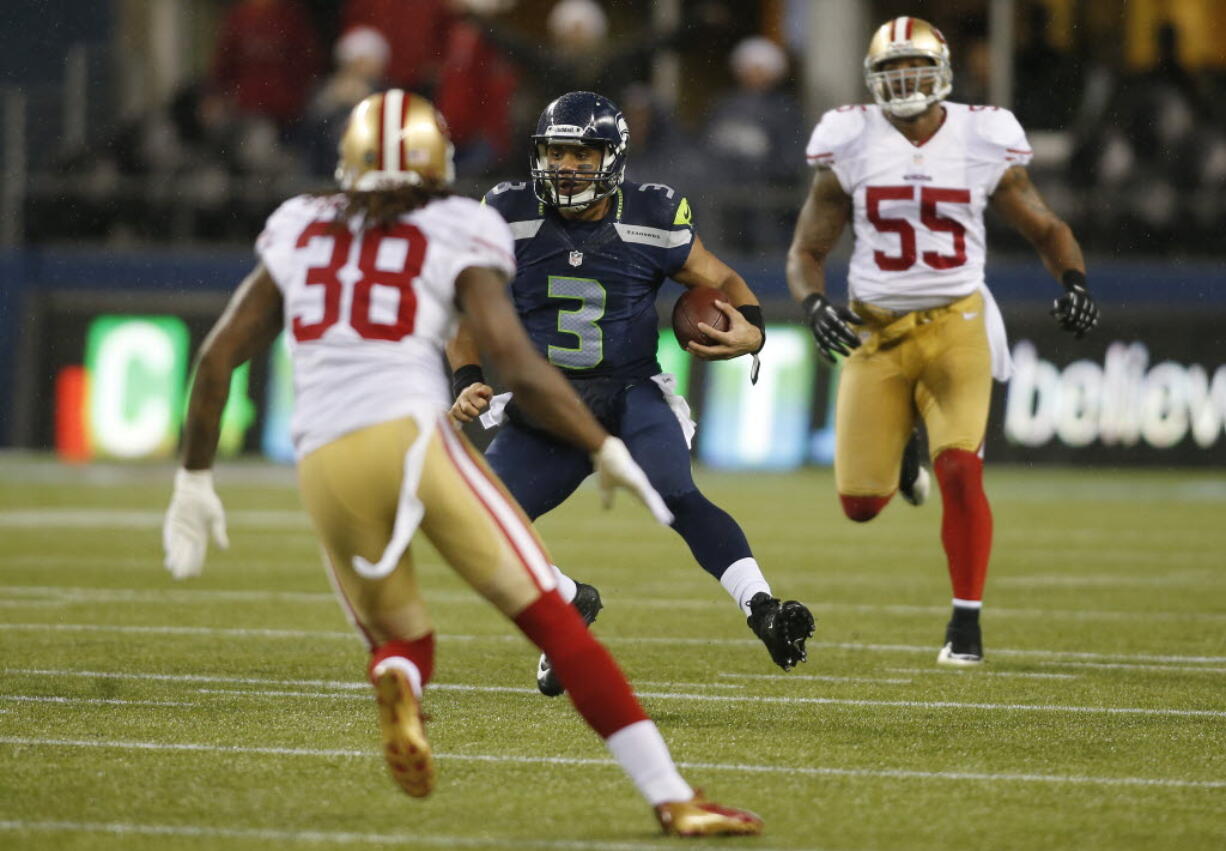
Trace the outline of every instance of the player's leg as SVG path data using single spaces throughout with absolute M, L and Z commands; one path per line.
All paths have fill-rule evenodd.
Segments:
M 673 528 L 686 542 L 699 565 L 719 581 L 745 615 L 751 627 L 767 646 L 775 662 L 786 669 L 805 659 L 804 641 L 813 633 L 813 619 L 806 607 L 795 601 L 781 601 L 773 596 L 740 525 L 725 511 L 712 503 L 698 490 L 692 478 L 689 450 L 680 424 L 658 385 L 650 381 L 637 384 L 627 392 L 618 433 L 674 515 Z
M 490 466 L 531 519 L 535 519 L 563 502 L 592 470 L 590 460 L 585 453 L 573 447 L 559 442 L 540 432 L 509 422 L 489 445 L 485 457 Z M 551 564 L 557 583 L 558 593 L 578 611 L 588 625 L 594 622 L 603 605 L 600 595 L 594 586 L 573 579 Z M 547 656 L 542 654 L 537 663 L 536 674 L 538 689 L 547 696 L 558 696 L 564 690 Z
M 393 778 L 407 794 L 422 798 L 433 789 L 434 765 L 420 710 L 420 699 L 433 671 L 434 631 L 418 587 L 409 550 L 405 550 L 397 566 L 385 577 L 373 579 L 360 575 L 354 567 L 355 556 L 376 564 L 392 537 L 395 517 L 400 502 L 402 459 L 419 432 L 416 423 L 406 418 L 349 434 L 306 456 L 299 465 L 300 486 L 305 504 L 323 544 L 330 580 L 351 621 L 367 641 L 371 651 L 367 672 L 375 688 L 385 758 Z
M 923 331 L 932 354 L 923 372 L 915 397 L 927 427 L 934 470 L 943 498 L 942 536 L 953 592 L 953 612 L 939 659 L 944 664 L 973 665 L 983 661 L 979 616 L 991 549 L 993 518 L 983 485 L 982 449 L 990 403 L 991 381 L 990 353 L 984 327 L 981 295 L 976 294 L 942 311 Z
M 686 826 L 704 825 L 704 833 L 760 833 L 761 821 L 751 814 L 730 810 L 715 812 L 695 797 L 692 790 L 681 777 L 657 728 L 644 712 L 612 656 L 587 630 L 581 617 L 557 595 L 549 556 L 522 510 L 463 436 L 444 426 L 439 428 L 427 456 L 420 494 L 426 510 L 421 527 L 442 556 L 470 584 L 515 623 L 551 659 L 581 717 L 605 740 L 607 747 L 657 813 L 679 813 Z
M 912 343 L 908 340 L 887 349 L 858 349 L 843 361 L 837 388 L 834 467 L 836 487 L 845 516 L 856 522 L 866 522 L 874 518 L 889 502 L 899 485 L 901 462 L 905 446 L 912 433 L 915 417 L 913 400 L 913 379 L 908 370 Z

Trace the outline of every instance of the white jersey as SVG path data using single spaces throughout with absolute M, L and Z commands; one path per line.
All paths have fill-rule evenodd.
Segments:
M 886 119 L 877 105 L 850 105 L 826 112 L 812 133 L 806 152 L 810 165 L 830 168 L 854 203 L 854 247 L 848 277 L 850 298 L 887 309 L 909 311 L 939 306 L 968 295 L 984 284 L 985 240 L 983 209 L 1008 167 L 1027 164 L 1032 154 L 1023 129 L 1009 110 L 944 102 L 944 124 L 922 145 L 913 144 Z
M 295 401 L 291 433 L 298 458 L 351 431 L 407 415 L 436 416 L 450 405 L 450 388 L 444 368 L 443 347 L 454 334 L 457 321 L 454 279 L 467 267 L 493 267 L 512 277 L 515 267 L 512 235 L 499 213 L 459 195 L 436 201 L 403 216 L 390 228 L 365 231 L 335 222 L 344 196 L 298 196 L 284 203 L 269 219 L 257 243 L 257 252 L 283 295 L 286 336 L 293 365 Z

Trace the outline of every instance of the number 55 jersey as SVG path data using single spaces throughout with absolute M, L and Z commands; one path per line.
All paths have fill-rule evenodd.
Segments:
M 295 401 L 291 435 L 299 458 L 348 432 L 407 415 L 435 416 L 450 405 L 450 390 L 442 362 L 444 345 L 456 331 L 455 278 L 468 267 L 490 267 L 512 277 L 515 267 L 511 234 L 502 217 L 472 199 L 456 196 L 438 199 L 401 216 L 389 226 L 362 230 L 360 220 L 340 221 L 344 195 L 326 196 L 300 196 L 290 199 L 271 215 L 256 245 L 257 253 L 283 295 L 286 337 L 293 365 Z
M 915 145 L 891 124 L 876 105 L 848 105 L 825 113 L 811 135 L 806 152 L 809 165 L 830 168 L 854 203 L 854 247 L 848 277 L 850 299 L 894 311 L 912 311 L 938 307 L 968 295 L 984 285 L 985 237 L 983 210 L 1008 167 L 1027 164 L 1032 154 L 1023 129 L 1009 110 L 944 102 L 944 121 L 928 141 Z

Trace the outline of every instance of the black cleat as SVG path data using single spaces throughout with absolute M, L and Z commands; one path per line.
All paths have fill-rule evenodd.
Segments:
M 571 604 L 589 626 L 594 622 L 603 606 L 599 593 L 595 587 L 576 581 L 577 591 Z M 539 659 L 536 677 L 538 688 L 542 694 L 552 697 L 562 695 L 566 690 L 553 671 L 550 661 L 546 655 L 542 654 Z
M 931 487 L 931 477 L 923 463 L 918 431 L 915 431 L 909 439 L 904 451 L 900 472 L 900 480 L 898 490 L 903 499 L 914 506 L 922 505 L 928 497 Z
M 747 623 L 756 636 L 765 644 L 774 662 L 786 671 L 800 662 L 806 661 L 805 641 L 814 634 L 815 624 L 813 616 L 803 604 L 793 600 L 783 602 L 764 592 L 759 592 L 749 601 L 750 612 Z
M 983 654 L 981 632 L 978 622 L 957 625 L 951 620 L 946 629 L 945 642 L 937 657 L 938 664 L 959 667 L 977 666 L 983 663 Z

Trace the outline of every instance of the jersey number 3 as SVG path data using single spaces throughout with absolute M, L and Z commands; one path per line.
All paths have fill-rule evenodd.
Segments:
M 898 234 L 901 252 L 897 255 L 891 255 L 879 250 L 874 251 L 874 260 L 882 271 L 905 271 L 915 264 L 917 256 L 916 235 L 912 224 L 905 218 L 885 217 L 880 214 L 879 206 L 882 201 L 910 201 L 914 199 L 915 186 L 879 186 L 866 188 L 867 217 L 879 232 Z M 937 203 L 958 204 L 970 204 L 971 197 L 968 189 L 941 188 L 925 186 L 920 189 L 920 219 L 930 231 L 951 233 L 954 253 L 948 256 L 934 251 L 926 251 L 919 257 L 930 268 L 941 270 L 958 267 L 966 263 L 965 226 L 957 220 L 939 215 Z
M 370 340 L 398 341 L 413 333 L 417 303 L 413 283 L 420 273 L 426 250 L 426 238 L 416 226 L 401 222 L 384 228 L 364 232 L 360 237 L 358 269 L 362 276 L 352 286 L 349 324 L 362 338 Z M 313 237 L 328 237 L 334 241 L 327 265 L 310 267 L 306 272 L 305 285 L 323 287 L 323 314 L 319 322 L 307 323 L 298 315 L 292 316 L 292 331 L 298 343 L 316 340 L 339 321 L 341 301 L 344 289 L 338 273 L 348 260 L 354 236 L 347 228 L 339 228 L 331 221 L 314 221 L 306 227 L 295 242 L 298 249 L 305 248 Z M 394 320 L 390 323 L 376 322 L 371 315 L 371 297 L 375 285 L 397 290 L 398 306 Z M 407 244 L 401 269 L 388 271 L 376 265 L 381 244 L 388 239 L 401 240 Z

